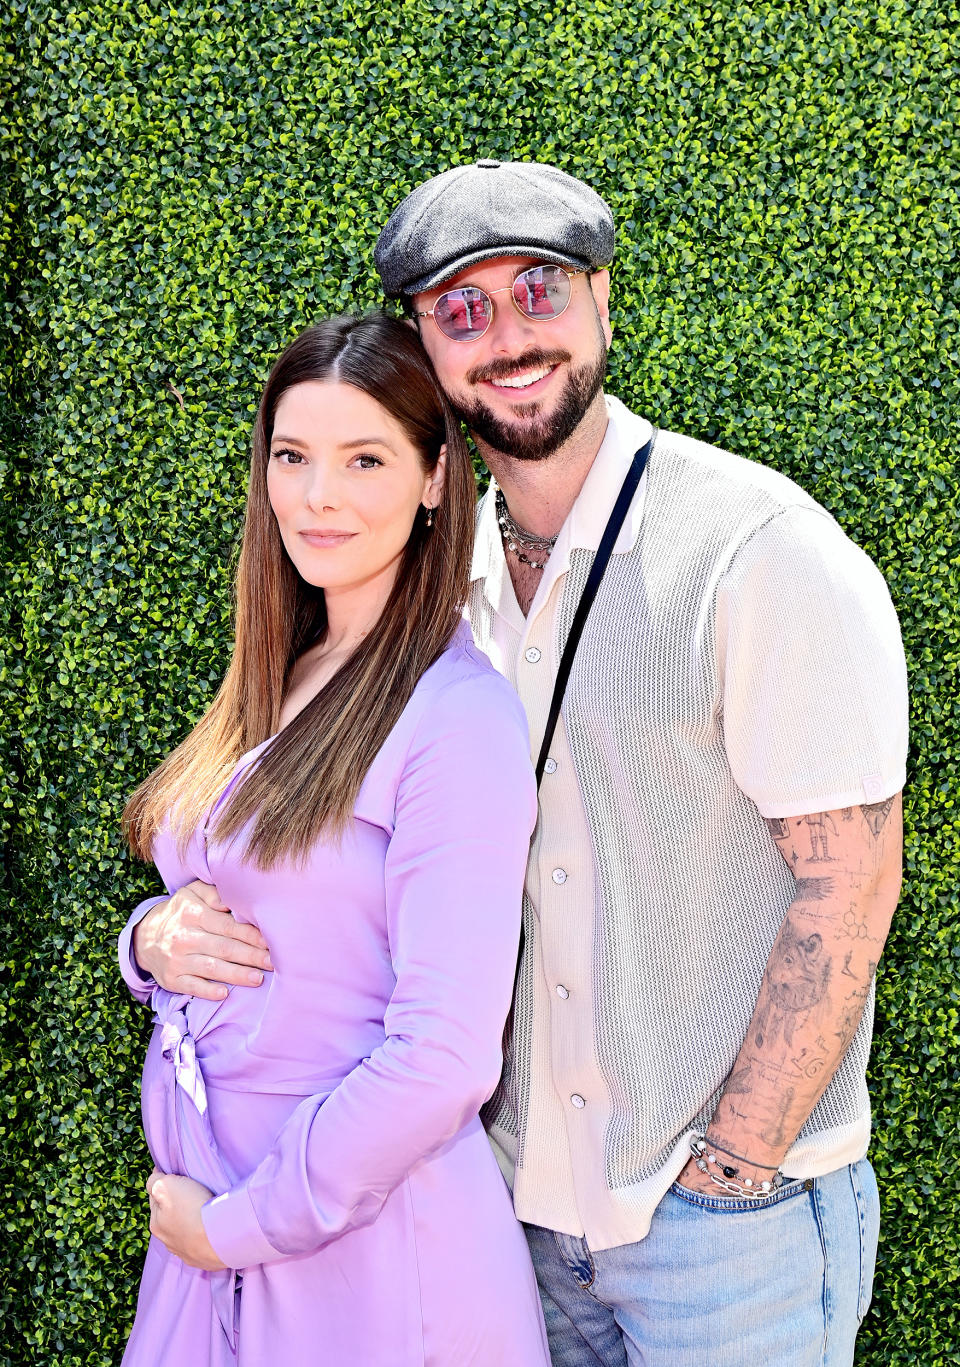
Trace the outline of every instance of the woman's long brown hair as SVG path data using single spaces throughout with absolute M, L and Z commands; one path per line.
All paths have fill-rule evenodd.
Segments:
M 360 785 L 422 675 L 449 644 L 466 598 L 476 496 L 475 481 L 465 442 L 416 333 L 406 324 L 380 313 L 357 318 L 336 318 L 305 330 L 281 354 L 268 378 L 256 419 L 245 524 L 236 578 L 235 649 L 227 674 L 210 708 L 186 739 L 133 793 L 123 814 L 124 831 L 134 855 L 148 860 L 160 823 L 169 820 L 182 852 L 196 826 L 224 788 L 239 757 L 269 738 L 275 737 L 217 814 L 211 835 L 222 841 L 254 821 L 246 852 L 261 868 L 304 856 L 321 834 L 341 834 L 351 818 Z M 424 473 L 435 471 L 442 444 L 447 445 L 444 491 L 430 529 L 419 509 L 391 594 L 378 622 L 334 676 L 288 725 L 279 731 L 280 710 L 292 666 L 304 648 L 321 638 L 327 626 L 323 591 L 303 582 L 286 553 L 266 491 L 274 415 L 285 390 L 309 379 L 352 384 L 382 405 L 399 423 L 420 454 Z

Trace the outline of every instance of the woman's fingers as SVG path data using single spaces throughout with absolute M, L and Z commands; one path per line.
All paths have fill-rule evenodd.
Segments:
M 229 906 L 223 901 L 216 886 L 198 879 L 186 885 L 181 891 L 191 894 L 199 901 L 214 910 L 222 912 L 230 910 Z
M 185 917 L 180 945 L 179 972 L 176 991 L 213 998 L 223 994 L 212 990 L 220 985 L 260 986 L 264 973 L 273 967 L 263 939 L 255 927 L 236 922 L 232 916 L 205 907 L 194 915 Z M 205 984 L 204 990 L 197 992 L 197 981 Z
M 210 1243 L 203 1226 L 202 1208 L 213 1194 L 210 1189 L 190 1178 L 173 1174 L 164 1174 L 154 1170 L 148 1179 L 148 1190 L 150 1194 L 150 1232 L 172 1252 L 190 1266 L 208 1270 L 221 1269 L 224 1265 Z
M 180 891 L 187 896 L 192 894 L 197 904 L 194 909 L 202 925 L 219 933 L 238 940 L 262 952 L 267 951 L 267 943 L 258 929 L 251 924 L 238 922 L 231 915 L 228 925 L 219 920 L 214 927 L 204 918 L 203 907 L 208 908 L 218 915 L 231 910 L 222 899 L 215 885 L 196 880 Z
M 236 963 L 251 965 L 265 969 L 271 966 L 266 942 L 255 926 L 236 921 L 232 916 L 207 908 L 196 917 L 196 930 L 216 938 L 216 944 L 206 948 L 220 957 Z
M 238 923 L 225 908 L 215 887 L 197 880 L 183 888 L 148 913 L 136 930 L 134 945 L 138 963 L 169 991 L 188 993 L 213 1000 L 224 997 L 224 985 L 259 986 L 264 972 L 272 968 L 265 941 L 255 926 Z
M 227 997 L 229 989 L 222 981 L 213 981 L 187 974 L 182 974 L 175 979 L 176 985 L 170 990 L 179 994 L 189 995 L 200 999 L 214 1001 L 222 1001 Z

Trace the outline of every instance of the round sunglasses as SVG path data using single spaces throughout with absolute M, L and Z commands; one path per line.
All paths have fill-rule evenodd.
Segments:
M 432 317 L 443 335 L 455 341 L 467 341 L 479 338 L 487 331 L 494 318 L 493 295 L 509 291 L 514 305 L 524 317 L 538 321 L 547 321 L 560 317 L 570 302 L 573 277 L 587 273 L 583 270 L 568 270 L 558 265 L 546 264 L 525 269 L 515 279 L 512 285 L 488 292 L 470 285 L 449 290 L 437 297 L 432 310 L 413 312 L 415 318 Z

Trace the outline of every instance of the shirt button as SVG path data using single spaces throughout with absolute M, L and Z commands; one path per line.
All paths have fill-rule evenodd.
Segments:
M 584 1098 L 579 1094 L 573 1094 L 570 1099 L 573 1106 L 577 1109 L 583 1109 L 586 1103 Z
M 551 877 L 554 884 L 561 885 L 566 881 L 568 876 L 566 871 L 561 868 L 557 868 L 553 870 Z
M 539 661 L 541 657 L 541 651 L 535 647 L 529 647 L 525 652 L 525 659 L 531 663 L 535 663 Z
M 568 989 L 563 985 L 561 984 L 556 986 L 556 992 L 559 997 L 564 1000 L 568 999 L 570 994 Z
M 544 768 L 545 773 L 552 774 L 556 772 L 558 766 L 556 760 L 552 758 L 549 758 L 545 761 Z

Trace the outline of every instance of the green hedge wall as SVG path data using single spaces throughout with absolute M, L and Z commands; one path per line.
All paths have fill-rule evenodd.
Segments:
M 957 1130 L 958 645 L 957 366 L 958 94 L 954 4 L 814 0 L 806 6 L 665 0 L 572 7 L 543 0 L 392 0 L 391 4 L 161 0 L 16 0 L 5 10 L 2 67 L 9 100 L 0 140 L 0 231 L 3 237 L 2 579 L 11 601 L 0 629 L 1 814 L 4 827 L 3 1190 L 2 1364 L 115 1364 L 132 1314 L 146 1225 L 137 1087 L 148 1017 L 125 998 L 114 963 L 114 938 L 130 906 L 156 884 L 121 852 L 117 822 L 125 795 L 200 714 L 227 662 L 230 569 L 240 522 L 249 431 L 259 386 L 277 349 L 310 319 L 378 301 L 371 251 L 379 226 L 404 193 L 436 170 L 484 155 L 554 161 L 589 181 L 615 205 L 619 230 L 611 390 L 658 421 L 782 468 L 822 500 L 884 569 L 902 617 L 913 680 L 913 734 L 904 901 L 881 973 L 872 1084 L 885 1226 L 876 1298 L 861 1335 L 860 1364 L 960 1364 Z

